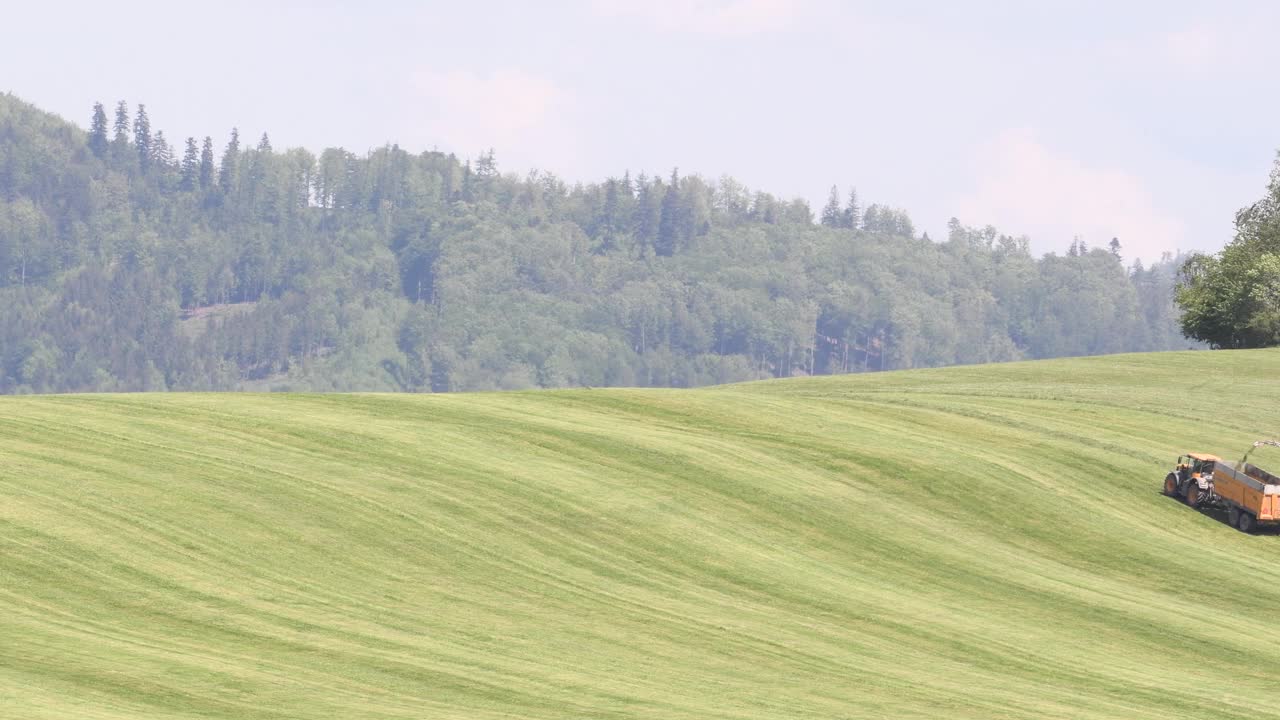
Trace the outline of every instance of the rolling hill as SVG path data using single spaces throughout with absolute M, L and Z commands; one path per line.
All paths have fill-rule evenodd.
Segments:
M 1276 715 L 1278 634 L 1262 622 L 1280 609 L 1280 535 L 1247 536 L 1159 494 L 1160 479 L 1178 452 L 1196 448 L 1231 456 L 1280 427 L 1280 351 L 1152 354 L 755 383 L 698 390 L 594 390 L 433 396 L 174 394 L 0 398 L 0 716 L 8 718 L 1255 718 Z

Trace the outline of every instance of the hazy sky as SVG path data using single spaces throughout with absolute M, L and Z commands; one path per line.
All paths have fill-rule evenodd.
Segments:
M 1280 2 L 836 2 L 827 0 L 585 0 L 574 2 L 260 2 L 12 3 L 5 8 L 5 40 L 0 45 L 0 91 L 6 90 L 86 126 L 93 101 L 146 103 L 152 122 L 177 146 L 186 135 L 213 135 L 220 146 L 233 124 L 249 139 L 269 130 L 275 147 L 341 145 L 358 153 L 391 140 L 412 151 L 439 147 L 469 157 L 492 145 L 503 171 L 549 170 L 575 182 L 640 171 L 731 175 L 755 189 L 810 199 L 818 211 L 831 185 L 856 186 L 863 199 L 906 208 L 920 227 L 941 236 L 948 217 L 1032 236 L 1034 250 L 1063 252 L 1075 234 L 1096 245 L 1119 235 L 1128 256 L 1158 257 L 1162 250 L 1217 248 L 1230 238 L 1234 210 L 1260 197 L 1280 138 L 1280 99 L 1274 76 L 1280 52 L 1272 37 L 1280 22 Z

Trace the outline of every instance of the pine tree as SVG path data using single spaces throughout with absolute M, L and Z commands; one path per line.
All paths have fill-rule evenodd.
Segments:
M 128 136 L 130 125 L 129 113 L 127 104 L 124 100 L 120 100 L 117 105 L 115 113 L 114 132 L 114 138 L 113 142 L 118 146 L 123 146 L 128 144 L 129 140 Z
M 656 239 L 660 220 L 660 209 L 661 201 L 656 195 L 656 190 L 660 185 L 656 179 L 651 183 L 643 172 L 638 177 L 636 181 L 638 193 L 634 209 L 632 227 L 637 241 L 642 249 L 653 245 Z
M 134 137 L 138 158 L 139 170 L 144 175 L 148 173 L 152 159 L 152 140 L 149 119 L 144 104 L 139 104 L 133 125 Z
M 461 176 L 461 198 L 463 202 L 470 203 L 475 200 L 474 187 L 474 173 L 468 157 L 463 166 Z
M 152 164 L 162 172 L 170 168 L 173 162 L 173 153 L 172 148 L 167 142 L 163 130 L 158 130 L 152 141 Z
M 840 204 L 839 192 L 837 186 L 832 185 L 829 195 L 829 199 L 822 212 L 820 221 L 823 226 L 832 227 L 837 227 L 841 225 L 842 215 Z
M 1113 237 L 1109 243 L 1109 247 L 1110 251 L 1116 258 L 1120 258 L 1121 244 L 1117 237 Z
M 606 253 L 616 248 L 616 236 L 621 223 L 619 219 L 620 207 L 620 202 L 618 190 L 619 182 L 611 178 L 606 181 L 605 197 L 598 226 L 599 252 Z
M 847 204 L 843 213 L 842 220 L 842 227 L 853 229 L 859 228 L 861 223 L 861 211 L 858 200 L 856 188 L 850 190 Z
M 447 170 L 444 174 L 444 196 L 449 203 L 459 198 L 458 180 L 456 169 L 458 164 L 457 159 L 455 154 L 451 153 L 447 156 Z
M 210 136 L 204 138 L 200 156 L 199 173 L 199 184 L 202 189 L 206 190 L 210 189 L 214 181 L 214 161 L 213 142 Z
M 183 158 L 181 162 L 180 188 L 185 191 L 194 191 L 198 185 L 200 171 L 199 150 L 194 137 L 188 137 Z
M 104 157 L 108 149 L 107 124 L 107 118 L 104 107 L 101 102 L 96 102 L 94 106 L 88 143 L 90 150 L 99 158 Z
M 267 133 L 264 132 L 254 152 L 251 156 L 248 168 L 248 189 L 250 200 L 250 207 L 264 219 L 273 221 L 277 218 L 278 204 L 278 195 L 274 186 L 268 183 L 268 170 L 274 153 Z
M 677 235 L 679 226 L 680 203 L 678 170 L 673 169 L 670 184 L 667 188 L 662 202 L 655 247 L 655 253 L 660 256 L 671 256 L 675 253 L 678 243 Z
M 224 193 L 230 193 L 234 190 L 238 180 L 239 138 L 238 129 L 232 128 L 231 136 L 223 155 L 219 171 L 219 185 Z

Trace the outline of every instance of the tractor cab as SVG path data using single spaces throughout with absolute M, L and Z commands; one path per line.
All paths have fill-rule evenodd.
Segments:
M 1216 463 L 1222 461 L 1217 456 L 1199 453 L 1188 453 L 1178 458 L 1177 470 L 1180 481 L 1184 482 L 1193 478 L 1197 479 L 1210 476 Z

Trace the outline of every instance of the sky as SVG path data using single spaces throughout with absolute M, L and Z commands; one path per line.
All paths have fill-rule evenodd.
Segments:
M 943 237 L 948 218 L 1030 236 L 1035 252 L 1064 252 L 1076 236 L 1095 246 L 1119 237 L 1126 258 L 1156 259 L 1165 251 L 1215 250 L 1231 239 L 1234 212 L 1261 197 L 1280 142 L 1280 98 L 1271 69 L 1280 66 L 1280 47 L 1271 36 L 1280 23 L 1280 2 L 1091 1 L 839 2 L 832 0 L 569 0 L 562 2 L 225 1 L 220 2 L 6 3 L 6 39 L 0 46 L 0 92 L 7 91 L 86 127 L 94 101 L 145 103 L 152 123 L 177 146 L 187 136 L 212 135 L 220 147 L 234 125 L 248 139 L 269 131 L 274 146 L 343 147 L 359 153 L 392 142 L 412 151 L 439 149 L 471 158 L 492 147 L 503 172 L 550 171 L 571 183 L 636 173 L 722 175 L 785 198 L 804 197 L 819 211 L 833 183 L 845 194 L 855 186 L 862 200 L 903 208 L 935 238 Z

